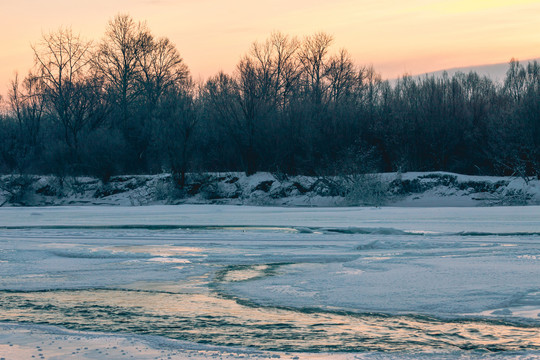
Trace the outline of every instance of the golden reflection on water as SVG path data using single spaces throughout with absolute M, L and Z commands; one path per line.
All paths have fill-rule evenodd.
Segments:
M 113 252 L 113 253 L 122 252 L 149 254 L 153 256 L 169 257 L 176 256 L 207 256 L 204 254 L 200 254 L 205 250 L 207 253 L 207 249 L 198 248 L 194 247 L 178 246 L 166 245 L 139 245 L 135 246 L 114 246 L 99 248 L 101 250 L 107 250 Z
M 10 321 L 44 323 L 86 330 L 103 331 L 112 331 L 159 335 L 192 341 L 272 350 L 321 351 L 423 351 L 469 349 L 503 350 L 540 349 L 540 335 L 538 327 L 521 327 L 516 325 L 483 321 L 446 321 L 425 317 L 330 312 L 312 309 L 294 309 L 256 306 L 212 293 L 170 293 L 150 291 L 110 290 L 79 290 L 75 291 L 29 292 L 0 292 L 0 321 Z

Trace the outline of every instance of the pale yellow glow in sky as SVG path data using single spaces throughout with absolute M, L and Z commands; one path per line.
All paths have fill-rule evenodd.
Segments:
M 515 0 L 513 1 L 501 0 L 448 0 L 446 1 L 434 1 L 427 7 L 449 14 L 462 13 L 483 11 L 493 9 L 505 7 L 512 5 L 514 6 L 519 5 L 536 4 L 539 2 L 535 0 Z
M 243 0 L 46 0 L 0 0 L 0 94 L 5 94 L 8 82 L 17 70 L 23 76 L 33 63 L 30 44 L 39 41 L 41 33 L 57 29 L 61 26 L 70 26 L 84 37 L 98 41 L 102 37 L 107 21 L 119 13 L 128 13 L 137 20 L 146 20 L 151 30 L 157 35 L 168 36 L 177 46 L 196 79 L 204 79 L 220 70 L 231 72 L 241 55 L 246 52 L 253 41 L 263 40 L 274 30 L 301 36 L 323 30 L 335 36 L 334 50 L 345 47 L 359 64 L 371 64 L 388 79 L 406 73 L 417 74 L 447 68 L 505 62 L 514 57 L 524 60 L 540 56 L 540 1 L 522 0 L 272 0 L 263 1 Z

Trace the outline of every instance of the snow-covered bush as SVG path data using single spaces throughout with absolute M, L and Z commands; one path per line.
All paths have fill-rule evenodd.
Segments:
M 389 196 L 389 184 L 376 174 L 357 174 L 348 177 L 347 181 L 347 185 L 345 198 L 348 205 L 357 205 L 380 206 L 385 204 Z
M 169 201 L 174 198 L 180 198 L 185 192 L 182 191 L 175 186 L 171 178 L 166 178 L 162 179 L 156 179 L 154 187 L 154 199 L 158 201 Z
M 34 192 L 32 186 L 37 179 L 33 176 L 23 174 L 21 175 L 17 175 L 5 176 L 0 179 L 0 190 L 5 194 L 5 198 L 0 205 L 1 206 L 7 203 L 13 204 L 26 205 L 28 198 L 32 196 Z

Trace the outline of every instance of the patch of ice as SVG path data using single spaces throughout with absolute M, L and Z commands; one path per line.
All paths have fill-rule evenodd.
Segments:
M 148 261 L 154 262 L 169 263 L 177 263 L 188 264 L 192 262 L 186 259 L 182 259 L 167 257 L 155 257 L 147 260 Z
M 507 308 L 503 308 L 505 309 L 496 310 L 491 312 L 492 315 L 512 315 L 513 313 L 512 311 Z
M 227 272 L 223 278 L 224 281 L 231 282 L 236 282 L 245 281 L 259 277 L 263 276 L 269 267 L 266 265 L 257 265 L 255 266 L 245 267 L 238 269 L 231 270 L 227 271 Z
M 517 258 L 527 260 L 540 260 L 540 255 L 518 255 Z

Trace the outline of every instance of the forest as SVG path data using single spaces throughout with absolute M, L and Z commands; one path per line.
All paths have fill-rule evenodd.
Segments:
M 203 81 L 194 82 L 178 48 L 167 38 L 154 36 L 144 22 L 139 22 L 127 15 L 118 15 L 107 24 L 102 40 L 86 41 L 67 27 L 45 34 L 31 47 L 35 63 L 25 76 L 16 75 L 10 84 L 0 119 L 0 174 L 92 175 L 105 181 L 114 175 L 172 173 L 178 186 L 183 186 L 186 172 L 244 171 L 248 174 L 263 171 L 287 174 L 322 175 L 400 171 L 441 171 L 485 175 L 540 176 L 540 66 L 536 61 L 523 66 L 515 59 L 510 61 L 505 79 L 496 81 L 473 72 L 439 76 L 405 76 L 393 81 L 383 80 L 373 67 L 358 65 L 345 49 L 334 51 L 332 35 L 320 33 L 298 38 L 274 31 L 265 41 L 252 43 L 231 74 L 221 72 Z

